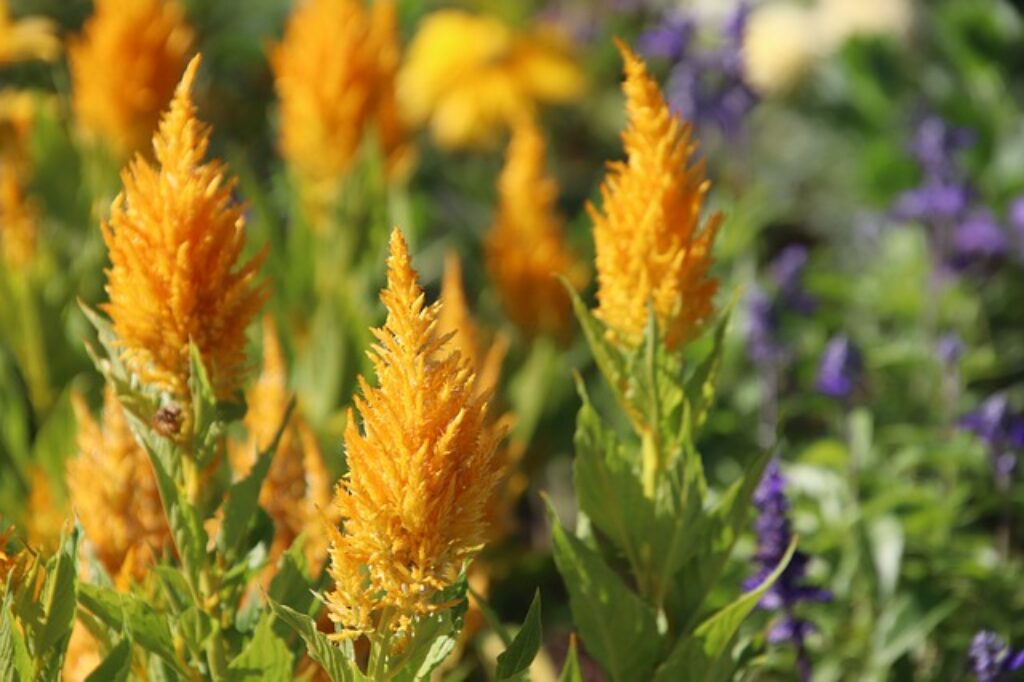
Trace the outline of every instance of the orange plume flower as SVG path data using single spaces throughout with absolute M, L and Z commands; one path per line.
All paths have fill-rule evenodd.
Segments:
M 577 290 L 586 284 L 586 272 L 565 243 L 562 224 L 555 207 L 558 191 L 557 183 L 545 174 L 545 140 L 531 118 L 516 125 L 498 185 L 499 204 L 495 223 L 485 242 L 487 267 L 498 288 L 506 314 L 515 324 L 528 333 L 545 332 L 564 339 L 570 335 L 572 321 L 571 301 L 557 275 L 564 275 Z
M 267 286 L 254 283 L 266 251 L 243 265 L 239 264 L 246 241 L 242 208 L 231 199 L 236 180 L 226 176 L 226 167 L 219 161 L 204 162 L 211 131 L 197 119 L 190 92 L 199 62 L 198 56 L 189 65 L 153 142 L 159 169 L 139 156 L 122 175 L 125 190 L 113 202 L 110 220 L 102 226 L 112 265 L 107 271 L 108 302 L 103 309 L 110 315 L 123 361 L 141 380 L 186 403 L 188 399 L 189 341 L 197 346 L 219 397 L 229 396 L 241 386 L 245 369 L 245 330 L 268 296 Z
M 175 0 L 95 0 L 95 14 L 86 22 L 82 36 L 70 44 L 68 51 L 73 90 L 73 108 L 77 120 L 86 135 L 103 141 L 119 158 L 126 158 L 147 145 L 186 65 L 193 41 L 193 34 L 185 22 L 183 10 Z
M 105 392 L 101 423 L 97 423 L 84 400 L 77 393 L 72 396 L 78 427 L 77 443 L 79 454 L 67 462 L 67 482 L 71 501 L 97 557 L 111 576 L 121 583 L 131 578 L 141 579 L 162 551 L 171 546 L 171 534 L 163 511 L 156 480 L 147 455 L 134 438 L 121 405 L 112 388 L 108 386 Z
M 328 539 L 326 529 L 320 521 L 320 510 L 327 510 L 331 501 L 331 485 L 316 438 L 306 424 L 294 415 L 282 436 L 260 495 L 260 503 L 274 521 L 276 531 L 270 551 L 271 566 L 302 532 L 306 533 L 305 553 L 313 574 L 318 574 L 327 554 Z M 268 315 L 263 322 L 263 362 L 261 374 L 247 395 L 248 410 L 245 419 L 250 439 L 243 445 L 232 447 L 229 451 L 232 466 L 237 476 L 246 476 L 254 463 L 257 453 L 270 446 L 285 414 L 289 400 L 285 359 L 274 321 Z
M 11 16 L 6 0 L 0 0 L 0 65 L 21 61 L 35 59 L 54 61 L 60 54 L 60 41 L 56 34 L 57 27 L 50 19 L 43 17 L 28 17 L 15 21 Z
M 330 618 L 344 629 L 336 637 L 352 637 L 379 629 L 406 633 L 417 617 L 449 608 L 438 593 L 455 583 L 465 562 L 477 552 L 487 536 L 485 513 L 502 471 L 495 452 L 501 433 L 488 426 L 488 398 L 475 391 L 475 375 L 468 361 L 449 349 L 449 338 L 437 332 L 440 303 L 427 306 L 403 238 L 396 229 L 391 236 L 387 288 L 380 294 L 389 315 L 383 328 L 373 330 L 378 342 L 371 356 L 379 384 L 373 388 L 363 379 L 355 404 L 362 425 L 350 411 L 344 439 L 350 472 L 340 483 L 334 500 L 343 520 L 343 531 L 332 526 L 331 568 L 335 588 L 326 596 Z
M 376 0 L 368 11 L 361 0 L 310 0 L 299 5 L 289 19 L 282 42 L 273 47 L 271 58 L 277 91 L 281 101 L 280 147 L 285 158 L 307 181 L 330 180 L 343 175 L 351 166 L 368 127 L 373 126 L 391 166 L 401 163 L 408 152 L 396 105 L 394 82 L 400 56 L 397 33 L 394 0 Z
M 628 160 L 611 162 L 601 190 L 603 209 L 587 206 L 594 223 L 598 285 L 596 316 L 608 325 L 611 337 L 629 346 L 638 344 L 648 318 L 648 306 L 652 307 L 669 348 L 691 339 L 712 314 L 717 281 L 707 274 L 712 261 L 711 248 L 722 219 L 718 213 L 710 217 L 701 228 L 701 213 L 708 188 L 703 161 L 692 161 L 695 148 L 691 127 L 672 115 L 655 81 L 649 75 L 643 62 L 620 42 L 626 73 L 624 87 L 628 125 L 622 136 Z
M 13 270 L 22 270 L 31 263 L 36 249 L 36 215 L 33 208 L 23 195 L 17 176 L 14 164 L 0 157 L 0 257 L 0 261 Z

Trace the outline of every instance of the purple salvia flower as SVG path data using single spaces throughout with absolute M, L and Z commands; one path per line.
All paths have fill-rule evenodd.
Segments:
M 800 313 L 807 314 L 812 313 L 816 303 L 813 297 L 808 294 L 803 286 L 803 275 L 807 265 L 809 256 L 807 247 L 800 244 L 792 244 L 785 247 L 770 264 L 770 271 L 778 292 L 778 296 L 781 303 L 788 308 Z
M 747 298 L 747 349 L 748 355 L 755 364 L 762 367 L 776 364 L 780 359 L 782 352 L 777 339 L 777 310 L 774 302 L 762 288 L 754 286 Z
M 796 615 L 794 609 L 800 602 L 825 601 L 831 600 L 831 594 L 826 590 L 805 584 L 809 556 L 797 550 L 778 579 L 764 594 L 759 602 L 759 608 L 780 613 L 780 618 L 775 621 L 768 632 L 768 641 L 772 643 L 792 643 L 796 647 L 801 680 L 810 680 L 810 664 L 804 648 L 805 637 L 815 629 L 812 623 Z M 747 591 L 755 589 L 771 574 L 782 560 L 792 540 L 789 512 L 790 506 L 785 491 L 786 483 L 777 460 L 771 460 L 753 496 L 753 502 L 758 511 L 755 527 L 758 539 L 758 546 L 753 558 L 757 566 L 756 573 L 743 584 Z
M 1024 650 L 1014 653 L 1003 639 L 991 631 L 980 631 L 973 638 L 968 655 L 971 669 L 978 682 L 1000 682 L 1007 679 L 1008 674 L 1020 670 L 1024 670 Z
M 963 354 L 965 347 L 962 338 L 955 332 L 948 332 L 939 339 L 936 345 L 936 353 L 941 362 L 947 366 L 955 366 L 959 361 Z
M 638 40 L 638 48 L 644 55 L 667 60 L 672 63 L 680 62 L 686 55 L 695 35 L 697 26 L 693 19 L 681 14 L 672 14 L 665 18 L 661 24 L 643 33 Z
M 979 210 L 973 212 L 957 225 L 953 233 L 952 248 L 952 261 L 955 266 L 964 267 L 974 262 L 990 260 L 1004 255 L 1008 250 L 1009 246 L 1006 234 L 989 211 Z
M 1018 465 L 1018 454 L 1024 447 L 1024 418 L 1011 411 L 1007 397 L 1003 394 L 995 394 L 984 401 L 978 409 L 962 417 L 959 423 L 960 427 L 973 433 L 987 445 L 997 483 L 1001 487 L 1007 487 Z
M 819 365 L 816 383 L 817 390 L 827 396 L 844 399 L 849 397 L 853 392 L 863 370 L 862 360 L 859 351 L 845 335 L 840 334 L 830 339 L 825 348 Z

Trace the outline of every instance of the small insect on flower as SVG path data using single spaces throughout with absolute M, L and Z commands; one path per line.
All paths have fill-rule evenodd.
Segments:
M 349 473 L 340 482 L 334 499 L 344 523 L 341 531 L 333 525 L 330 574 L 334 584 L 326 599 L 330 618 L 341 627 L 337 639 L 375 633 L 409 635 L 418 618 L 451 607 L 441 593 L 456 582 L 466 562 L 478 552 L 486 537 L 485 512 L 501 475 L 501 463 L 495 452 L 502 433 L 490 427 L 487 396 L 478 393 L 473 369 L 438 330 L 439 303 L 427 306 L 403 238 L 397 228 L 391 235 L 387 287 L 380 295 L 388 313 L 384 326 L 373 331 L 377 341 L 371 355 L 378 386 L 360 380 L 361 395 L 354 398 L 355 412 L 350 411 L 344 437 Z
M 97 423 L 83 398 L 74 393 L 72 399 L 78 426 L 77 442 L 78 454 L 67 461 L 67 483 L 72 505 L 98 558 L 110 575 L 121 584 L 133 579 L 142 579 L 162 551 L 171 547 L 171 535 L 163 510 L 154 474 L 146 453 L 134 438 L 122 407 L 109 384 L 105 392 L 101 422 Z
M 245 372 L 245 330 L 268 296 L 267 287 L 255 281 L 266 250 L 244 264 L 240 262 L 245 244 L 245 228 L 242 209 L 231 197 L 236 183 L 219 160 L 204 162 L 211 131 L 197 119 L 190 92 L 200 62 L 197 56 L 189 65 L 153 142 L 158 167 L 138 155 L 122 176 L 124 190 L 112 203 L 110 220 L 101 226 L 112 264 L 106 273 L 109 302 L 102 307 L 111 318 L 122 361 L 143 383 L 167 393 L 175 402 L 187 406 L 190 369 L 189 342 L 197 347 L 219 397 L 230 397 L 241 385 Z
M 596 316 L 608 325 L 611 338 L 626 346 L 638 345 L 647 321 L 649 305 L 653 310 L 668 348 L 673 348 L 693 337 L 714 313 L 713 298 L 719 283 L 708 274 L 712 261 L 711 247 L 723 218 L 715 213 L 701 225 L 703 204 L 710 185 L 705 178 L 704 161 L 692 161 L 696 147 L 690 126 L 672 115 L 659 88 L 640 59 L 623 44 L 618 43 L 625 62 L 625 91 L 628 126 L 622 134 L 627 160 L 610 162 L 608 174 L 601 187 L 602 208 L 587 204 L 594 226 L 598 287 Z
M 584 78 L 563 36 L 551 28 L 538 28 L 528 32 L 517 32 L 497 19 L 451 9 L 434 12 L 425 18 L 411 44 L 398 78 L 399 98 L 403 113 L 413 125 L 429 125 L 432 136 L 442 148 L 493 147 L 501 134 L 518 121 L 534 114 L 537 103 L 570 103 L 583 93 Z
M 185 68 L 193 42 L 193 33 L 186 23 L 181 6 L 174 0 L 96 0 L 94 14 L 85 24 L 82 35 L 71 42 L 68 49 L 73 93 L 73 110 L 77 121 L 85 137 L 103 142 L 117 158 L 126 159 L 146 146 Z
M 284 157 L 305 179 L 313 182 L 338 178 L 349 169 L 368 131 L 372 126 L 392 171 L 400 171 L 410 154 L 396 106 L 394 81 L 400 58 L 394 0 L 374 0 L 371 9 L 364 7 L 363 0 L 311 0 L 297 5 L 287 24 L 282 42 L 273 47 L 270 57 L 281 107 L 280 144 Z
M 27 17 L 15 20 L 11 17 L 7 1 L 0 0 L 0 65 L 21 61 L 37 59 L 47 61 L 54 61 L 59 56 L 61 48 L 56 25 L 49 19 L 42 17 Z
M 581 264 L 565 243 L 561 218 L 556 211 L 558 186 L 545 172 L 545 141 L 535 123 L 530 118 L 516 125 L 498 185 L 499 201 L 495 223 L 487 237 L 485 248 L 487 268 L 499 291 L 506 315 L 527 334 L 548 333 L 564 340 L 571 334 L 572 324 L 571 301 L 557 275 L 565 276 L 575 289 L 583 288 L 588 276 Z

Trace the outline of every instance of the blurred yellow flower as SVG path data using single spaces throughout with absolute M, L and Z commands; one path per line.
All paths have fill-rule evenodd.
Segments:
M 0 255 L 5 266 L 15 271 L 24 269 L 31 263 L 36 249 L 36 216 L 35 211 L 22 192 L 14 163 L 0 156 Z
M 6 0 L 0 0 L 0 65 L 21 61 L 36 59 L 53 61 L 59 56 L 61 47 L 59 39 L 56 34 L 57 28 L 54 22 L 44 17 L 26 17 L 16 21 L 11 16 Z
M 391 237 L 387 288 L 380 294 L 388 313 L 384 327 L 373 330 L 378 342 L 371 355 L 379 386 L 360 380 L 362 395 L 353 398 L 362 426 L 350 410 L 345 436 L 349 472 L 339 485 L 334 499 L 344 523 L 342 531 L 332 525 L 331 576 L 335 585 L 326 597 L 329 617 L 343 629 L 334 637 L 347 638 L 374 631 L 406 633 L 417 617 L 448 608 L 438 594 L 456 581 L 465 562 L 478 551 L 486 536 L 485 512 L 502 471 L 495 452 L 501 433 L 489 427 L 488 398 L 475 390 L 475 375 L 468 361 L 449 349 L 446 337 L 437 332 L 440 303 L 427 306 L 403 238 L 396 228 Z
M 398 117 L 394 82 L 400 56 L 395 15 L 394 0 L 376 0 L 368 11 L 362 0 L 310 0 L 297 6 L 287 24 L 282 42 L 273 47 L 270 57 L 280 104 L 280 145 L 284 158 L 308 181 L 334 180 L 349 169 L 369 128 L 373 128 L 392 169 L 404 164 L 409 152 Z
M 325 526 L 320 521 L 320 510 L 328 510 L 331 500 L 331 485 L 316 438 L 301 418 L 293 414 L 289 424 L 282 436 L 260 495 L 260 503 L 275 523 L 275 534 L 269 555 L 271 566 L 302 532 L 306 534 L 304 549 L 313 575 L 318 575 L 327 554 L 328 539 Z M 244 420 L 249 436 L 248 442 L 230 447 L 229 455 L 235 476 L 246 476 L 254 463 L 257 453 L 270 446 L 284 416 L 290 399 L 284 353 L 273 321 L 268 315 L 263 322 L 263 364 L 259 378 L 247 394 L 248 410 Z
M 189 341 L 198 347 L 218 396 L 229 397 L 241 386 L 246 368 L 246 329 L 268 296 L 267 287 L 254 282 L 266 251 L 241 265 L 245 231 L 242 209 L 232 198 L 236 180 L 226 176 L 226 167 L 218 160 L 203 163 L 211 131 L 197 119 L 190 92 L 199 63 L 197 56 L 189 65 L 153 141 L 158 167 L 138 156 L 122 175 L 125 190 L 113 202 L 110 219 L 101 226 L 112 264 L 107 271 L 108 304 L 103 307 L 112 320 L 123 362 L 144 382 L 169 393 L 174 399 L 188 403 Z
M 148 456 L 134 438 L 121 405 L 110 385 L 105 389 L 101 422 L 97 423 L 83 398 L 75 393 L 72 397 L 78 427 L 77 440 L 78 454 L 67 461 L 67 484 L 72 505 L 98 558 L 111 577 L 120 583 L 142 578 L 164 550 L 170 548 L 172 539 L 163 510 L 155 477 Z
M 564 341 L 571 334 L 572 324 L 571 300 L 557 274 L 566 277 L 577 290 L 586 284 L 587 275 L 583 266 L 565 244 L 563 222 L 556 210 L 558 186 L 545 172 L 545 141 L 533 121 L 528 119 L 516 125 L 498 185 L 499 201 L 495 223 L 486 239 L 485 248 L 487 268 L 498 289 L 506 313 L 511 320 L 527 333 L 549 333 Z
M 74 623 L 68 644 L 61 673 L 62 682 L 84 682 L 95 670 L 101 663 L 103 659 L 101 655 L 98 643 L 82 621 L 77 619 Z
M 66 501 L 55 496 L 50 477 L 40 466 L 36 465 L 29 469 L 29 494 L 22 523 L 29 545 L 45 553 L 55 552 L 59 544 L 62 530 L 68 517 Z
M 818 31 L 824 41 L 834 49 L 839 47 L 847 39 L 858 36 L 884 35 L 903 36 L 909 32 L 913 17 L 913 9 L 910 0 L 820 0 L 817 13 Z
M 1 594 L 10 576 L 14 573 L 21 561 L 22 557 L 22 552 L 9 553 L 8 548 L 14 534 L 14 527 L 9 527 L 0 532 L 0 592 Z
M 193 40 L 193 34 L 185 22 L 183 10 L 175 0 L 94 0 L 94 14 L 86 23 L 81 37 L 71 42 L 68 49 L 73 93 L 73 108 L 76 119 L 86 137 L 103 141 L 117 157 L 126 158 L 146 147 L 185 67 Z
M 611 162 L 601 189 L 603 208 L 587 205 L 594 224 L 598 286 L 596 316 L 608 325 L 610 337 L 622 344 L 634 346 L 641 340 L 651 306 L 667 345 L 672 348 L 692 337 L 712 314 L 717 282 L 707 274 L 712 261 L 711 248 L 722 218 L 716 213 L 701 226 L 703 202 L 709 187 L 702 162 L 691 160 L 697 144 L 692 139 L 692 127 L 672 115 L 655 81 L 648 74 L 645 64 L 620 42 L 626 73 L 624 87 L 628 124 L 622 136 L 628 160 Z
M 744 71 L 747 82 L 760 93 L 766 95 L 782 94 L 794 88 L 806 74 L 825 49 L 817 22 L 816 8 L 788 3 L 771 3 L 759 6 L 751 12 L 743 38 Z
M 483 147 L 495 144 L 502 132 L 521 119 L 533 115 L 537 103 L 568 103 L 579 97 L 583 90 L 583 73 L 572 58 L 567 41 L 551 29 L 543 28 L 527 33 L 519 33 L 496 19 L 456 10 L 441 10 L 431 14 L 422 23 L 408 50 L 406 60 L 398 77 L 398 93 L 403 113 L 413 125 L 428 125 L 435 140 L 444 148 Z

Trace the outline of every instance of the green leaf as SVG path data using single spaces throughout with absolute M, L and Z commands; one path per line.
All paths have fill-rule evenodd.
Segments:
M 192 653 L 197 658 L 201 658 L 208 638 L 213 634 L 214 624 L 211 616 L 193 605 L 184 611 L 174 619 L 174 627 Z
M 218 415 L 216 395 L 202 359 L 201 353 L 197 346 L 190 340 L 189 344 L 190 374 L 188 383 L 190 389 L 193 414 L 193 425 L 194 433 L 198 440 L 195 449 L 200 466 L 206 459 L 200 455 L 211 452 L 211 446 L 219 438 L 221 430 L 215 427 Z
M 631 412 L 630 402 L 625 395 L 625 387 L 628 381 L 628 376 L 625 359 L 619 349 L 607 340 L 603 324 L 592 315 L 570 283 L 562 278 L 565 287 L 572 301 L 573 308 L 598 367 L 621 406 Z
M 287 551 L 283 553 L 278 561 L 277 570 L 269 585 L 267 593 L 270 598 L 279 603 L 289 606 L 297 611 L 307 613 L 314 600 L 313 585 L 308 576 L 308 566 L 304 551 L 304 539 L 300 536 Z
M 126 633 L 141 647 L 159 656 L 183 676 L 190 677 L 176 654 L 170 629 L 166 619 L 147 604 L 134 595 L 119 593 L 109 588 L 98 587 L 87 583 L 80 583 L 78 591 L 78 600 L 80 605 L 88 610 L 109 627 Z
M 293 658 L 284 642 L 275 634 L 271 625 L 271 618 L 265 614 L 258 623 L 252 638 L 242 651 L 229 665 L 229 678 L 234 681 L 255 680 L 286 680 L 292 678 Z
M 11 595 L 7 595 L 0 606 L 0 679 L 15 682 L 33 682 L 34 678 L 32 663 L 23 636 L 14 619 Z
M 63 539 L 52 569 L 48 569 L 43 594 L 45 624 L 35 647 L 38 652 L 51 658 L 55 652 L 59 657 L 63 657 L 75 618 L 77 549 L 81 530 L 76 524 L 68 536 Z
M 549 504 L 549 516 L 552 526 L 555 563 L 568 588 L 573 619 L 588 650 L 602 666 L 612 681 L 646 679 L 657 657 L 661 643 L 653 610 L 628 588 L 597 553 L 566 532 Z
M 320 632 L 311 618 L 273 600 L 268 600 L 269 605 L 276 616 L 292 628 L 306 643 L 307 652 L 312 659 L 321 665 L 333 682 L 358 682 L 366 679 L 358 669 L 353 661 L 348 659 L 339 647 L 333 644 L 326 635 Z
M 702 427 L 713 404 L 716 391 L 715 386 L 721 367 L 725 336 L 736 297 L 733 298 L 722 314 L 714 330 L 712 349 L 686 381 L 685 394 L 691 406 L 692 422 L 696 429 Z
M 675 646 L 669 656 L 656 672 L 653 682 L 674 682 L 681 679 L 709 681 L 730 679 L 732 672 L 732 662 L 728 654 L 740 626 L 764 594 L 776 581 L 788 565 L 796 548 L 795 537 L 778 565 L 757 588 L 744 594 L 714 614 L 696 628 L 692 635 L 683 637 Z
M 230 559 L 234 558 L 250 524 L 255 517 L 261 488 L 269 470 L 275 452 L 286 427 L 295 403 L 293 398 L 289 403 L 281 423 L 269 447 L 259 454 L 248 475 L 231 486 L 224 508 L 224 516 L 218 541 L 218 547 L 223 554 Z
M 496 679 L 501 680 L 514 678 L 528 669 L 540 648 L 542 635 L 541 610 L 540 594 L 538 589 L 527 613 L 522 627 L 506 650 L 497 657 Z
M 558 678 L 559 682 L 583 682 L 583 678 L 578 656 L 576 635 L 574 633 L 570 638 L 569 646 L 564 664 L 561 672 Z
M 124 682 L 128 677 L 131 670 L 132 650 L 131 641 L 127 638 L 123 638 L 108 654 L 96 669 L 87 677 L 85 682 Z

